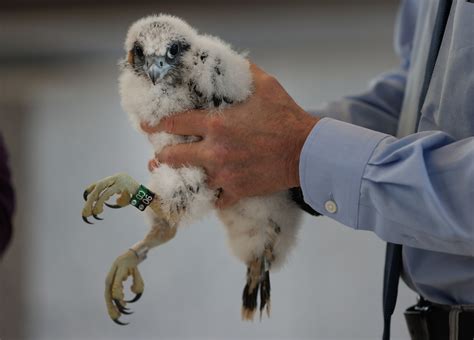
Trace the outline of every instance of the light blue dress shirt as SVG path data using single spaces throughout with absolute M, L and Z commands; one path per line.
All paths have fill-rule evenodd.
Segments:
M 366 93 L 344 98 L 326 106 L 316 113 L 324 118 L 314 128 L 306 140 L 300 159 L 300 179 L 305 201 L 318 211 L 354 229 L 374 231 L 384 241 L 403 245 L 403 278 L 410 287 L 431 301 L 446 304 L 474 304 L 474 4 L 464 0 L 454 0 L 440 50 L 421 112 L 418 107 L 438 4 L 438 0 L 405 0 L 400 8 L 396 28 L 396 50 L 401 59 L 401 67 L 396 71 L 385 74 L 374 80 Z

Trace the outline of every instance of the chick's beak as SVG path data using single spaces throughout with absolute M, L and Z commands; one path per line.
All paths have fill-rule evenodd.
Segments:
M 145 65 L 145 70 L 148 76 L 155 86 L 156 82 L 164 77 L 170 68 L 170 65 L 166 61 L 165 56 L 157 56 L 153 55 L 148 57 L 147 55 Z

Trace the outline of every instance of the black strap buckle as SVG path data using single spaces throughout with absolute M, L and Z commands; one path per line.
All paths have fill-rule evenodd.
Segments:
M 420 297 L 417 304 L 407 309 L 404 314 L 410 335 L 412 340 L 474 340 L 474 305 L 447 305 L 439 304 L 425 300 Z
M 416 305 L 410 307 L 406 310 L 404 314 L 408 329 L 412 340 L 430 340 L 430 335 L 428 321 L 428 317 L 431 311 L 431 304 L 420 296 Z

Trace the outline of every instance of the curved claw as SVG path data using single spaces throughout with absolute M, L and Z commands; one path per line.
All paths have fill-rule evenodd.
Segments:
M 118 319 L 112 319 L 116 324 L 124 326 L 130 324 L 128 323 L 124 323 L 122 322 Z
M 82 216 L 82 217 L 83 221 L 88 224 L 94 224 L 86 219 L 88 218 L 84 216 Z
M 93 217 L 97 220 L 102 220 L 104 219 L 97 216 L 98 215 L 93 214 Z
M 119 300 L 115 299 L 113 299 L 113 300 L 116 305 L 118 309 L 122 310 L 126 310 L 126 311 L 130 309 L 126 307 L 121 304 Z
M 108 207 L 114 209 L 118 209 L 123 207 L 119 205 L 111 205 L 107 203 L 103 203 Z
M 143 293 L 138 293 L 133 299 L 129 300 L 125 300 L 126 303 L 133 303 L 137 301 L 141 298 L 142 294 Z
M 87 200 L 87 196 L 88 198 L 89 193 L 86 189 L 83 194 L 83 197 L 86 202 Z
M 133 312 L 129 311 L 129 308 L 124 307 L 120 302 L 119 300 L 115 299 L 113 300 L 117 308 L 120 312 L 121 313 L 127 315 L 133 314 Z

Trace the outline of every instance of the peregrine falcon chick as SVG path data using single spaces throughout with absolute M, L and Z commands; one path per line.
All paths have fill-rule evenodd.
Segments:
M 227 44 L 216 37 L 200 34 L 181 19 L 167 15 L 143 17 L 129 28 L 125 43 L 126 56 L 122 62 L 119 83 L 122 106 L 129 115 L 134 126 L 140 131 L 140 123 L 156 124 L 164 117 L 191 109 L 201 108 L 205 109 L 220 108 L 246 100 L 252 94 L 252 77 L 246 56 L 235 51 Z M 213 210 L 217 193 L 206 186 L 206 175 L 202 168 L 183 167 L 176 170 L 162 163 L 152 174 L 148 188 L 141 186 L 129 176 L 123 173 L 108 177 L 89 186 L 84 193 L 86 201 L 82 214 L 85 221 L 91 216 L 95 217 L 103 211 L 104 204 L 110 207 L 117 208 L 131 204 L 146 212 L 151 230 L 144 239 L 133 246 L 115 261 L 106 280 L 105 297 L 109 315 L 116 323 L 123 324 L 119 319 L 121 315 L 130 313 L 124 304 L 136 301 L 142 294 L 144 287 L 143 281 L 137 267 L 145 258 L 148 250 L 172 239 L 180 226 L 194 221 Z M 242 319 L 253 320 L 259 294 L 261 316 L 263 311 L 270 312 L 270 272 L 280 267 L 295 244 L 301 217 L 301 208 L 312 213 L 318 214 L 304 203 L 300 188 L 262 197 L 248 198 L 227 209 L 217 211 L 219 217 L 225 226 L 231 251 L 247 266 L 247 276 L 242 298 Z M 197 138 L 173 135 L 162 132 L 149 136 L 155 152 L 170 144 L 194 142 Z M 129 276 L 133 277 L 132 292 L 138 295 L 131 301 L 124 300 L 122 284 Z M 121 195 L 114 206 L 105 202 L 115 194 Z

